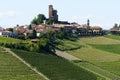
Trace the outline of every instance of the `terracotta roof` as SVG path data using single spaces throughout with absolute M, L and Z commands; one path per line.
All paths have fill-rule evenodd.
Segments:
M 111 28 L 110 31 L 119 31 L 120 29 L 120 28 Z
M 0 32 L 4 31 L 0 29 Z
M 77 26 L 77 28 L 85 28 L 82 26 Z
M 85 28 L 86 30 L 87 26 L 86 24 L 82 24 L 82 25 L 77 26 L 77 28 Z
M 24 32 L 28 33 L 32 33 L 34 31 L 32 30 L 27 30 Z
M 25 33 L 26 29 L 22 28 L 20 28 L 17 30 L 21 33 Z
M 43 29 L 37 29 L 36 32 L 38 32 L 38 33 L 43 31 Z
M 40 40 L 38 39 L 31 39 L 32 42 L 38 42 Z
M 99 26 L 92 26 L 91 29 L 103 29 Z
M 61 29 L 59 28 L 53 28 L 53 31 L 59 31 Z

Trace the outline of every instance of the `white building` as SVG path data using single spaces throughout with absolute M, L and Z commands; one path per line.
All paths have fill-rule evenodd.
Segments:
M 12 32 L 8 31 L 0 31 L 0 36 L 12 37 L 13 36 Z

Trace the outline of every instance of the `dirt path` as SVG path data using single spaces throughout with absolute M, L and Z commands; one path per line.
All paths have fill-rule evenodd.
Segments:
M 57 50 L 56 48 L 56 55 L 57 55 L 64 58 L 68 60 L 82 60 L 78 58 L 67 53 L 63 51 Z
M 5 50 L 11 54 L 18 59 L 23 63 L 26 65 L 32 70 L 47 80 L 51 80 L 49 79 L 43 74 L 36 69 L 34 68 L 28 63 L 18 56 L 8 48 L 4 48 Z

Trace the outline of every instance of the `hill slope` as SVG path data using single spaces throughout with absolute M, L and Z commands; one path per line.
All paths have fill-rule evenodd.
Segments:
M 45 75 L 52 80 L 97 80 L 98 76 L 97 76 L 92 73 L 77 66 L 76 66 L 68 61 L 59 57 L 48 55 L 47 55 L 40 53 L 29 52 L 20 50 L 13 50 L 16 54 L 22 58 L 34 67 L 39 71 L 43 73 Z
M 0 80 L 46 80 L 34 72 L 25 65 L 18 60 L 18 59 L 14 57 L 10 54 L 5 51 L 3 50 L 5 49 L 0 48 Z
M 111 39 L 107 38 L 102 36 L 103 37 L 91 37 L 81 38 L 76 42 L 74 42 L 80 45 L 80 44 L 83 46 L 77 49 L 71 50 L 67 50 L 66 52 L 78 58 L 87 61 L 85 62 L 78 62 L 74 64 L 79 64 L 77 65 L 81 66 L 86 69 L 90 69 L 89 70 L 101 75 L 102 76 L 106 76 L 108 78 L 115 79 L 116 77 L 116 80 L 120 77 L 119 74 L 120 76 L 119 70 L 120 70 L 119 66 L 120 67 L 119 63 L 120 57 L 119 52 L 120 42 L 119 40 Z M 64 44 L 67 44 L 65 41 Z M 70 42 L 69 45 L 71 44 Z

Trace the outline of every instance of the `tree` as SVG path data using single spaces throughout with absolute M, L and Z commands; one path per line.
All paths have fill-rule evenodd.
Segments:
M 48 51 L 54 53 L 55 53 L 55 48 L 56 44 L 55 41 L 56 37 L 55 36 L 55 32 L 51 31 L 48 31 L 47 33 L 40 36 L 39 39 L 40 37 L 39 44 L 39 48 L 43 50 Z
M 54 23 L 54 21 L 52 20 L 48 20 L 47 19 L 46 24 L 50 24 L 49 25 Z
M 33 38 L 36 38 L 37 36 L 36 30 L 33 30 L 32 34 Z
M 61 29 L 58 31 L 58 34 L 56 34 L 56 37 L 60 39 L 64 39 L 64 32 L 63 28 L 59 28 Z
M 31 33 L 27 35 L 26 38 L 27 39 L 33 39 L 33 37 L 32 33 Z
M 37 18 L 35 17 L 31 22 L 31 24 L 36 24 L 37 26 Z
M 41 38 L 39 41 L 39 48 L 42 49 L 46 46 L 48 41 L 47 40 L 46 38 Z
M 29 35 L 25 38 L 29 39 L 32 39 L 37 38 L 36 30 L 33 30 L 32 33 L 28 34 Z
M 38 14 L 37 19 L 38 24 L 43 23 L 43 21 L 47 18 L 42 14 Z
M 30 30 L 32 29 L 32 25 L 30 24 L 28 27 L 29 31 Z
M 120 28 L 120 23 L 118 27 Z
M 31 24 L 34 24 L 38 25 L 44 22 L 45 19 L 46 21 L 46 16 L 45 18 L 44 14 L 38 14 L 37 17 L 36 17 L 32 20 Z
M 24 40 L 25 39 L 25 35 L 21 34 L 20 34 L 16 37 L 19 39 L 23 39 Z
M 13 32 L 13 28 L 7 28 L 7 30 Z
M 117 28 L 118 26 L 118 24 L 116 22 L 114 25 L 114 28 Z

